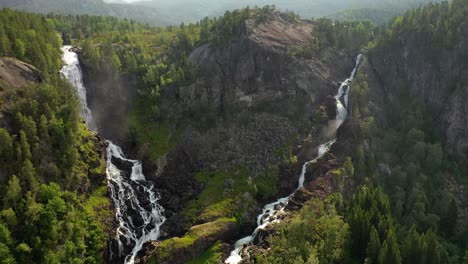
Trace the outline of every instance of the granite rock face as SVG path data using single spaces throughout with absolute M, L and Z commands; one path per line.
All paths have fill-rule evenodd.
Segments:
M 42 78 L 39 70 L 33 66 L 29 64 L 11 57 L 0 57 L 0 87 L 5 86 L 11 87 L 18 88 L 35 83 L 41 82 Z
M 428 111 L 433 117 L 434 122 L 437 124 L 437 128 L 445 137 L 445 147 L 448 152 L 452 154 L 457 154 L 466 155 L 468 148 L 468 105 L 466 102 L 468 99 L 468 88 L 466 76 L 468 76 L 468 63 L 466 59 L 466 43 L 461 42 L 456 44 L 449 50 L 441 49 L 437 62 L 425 53 L 425 50 L 415 44 L 416 43 L 415 36 L 410 37 L 401 38 L 393 51 L 396 58 L 398 58 L 398 63 L 392 67 L 405 83 L 409 90 L 411 96 L 418 97 L 423 101 Z M 385 75 L 388 68 L 384 61 L 377 56 L 371 56 L 370 59 L 377 74 L 382 77 Z M 391 90 L 386 89 L 389 100 L 398 100 L 398 95 L 394 95 Z
M 258 24 L 252 20 L 248 20 L 243 24 L 240 37 L 222 46 L 205 44 L 194 49 L 189 57 L 195 68 L 196 79 L 191 85 L 161 90 L 162 112 L 171 113 L 172 118 L 184 115 L 193 118 L 211 116 L 212 120 L 208 129 L 201 130 L 188 126 L 181 134 L 178 144 L 163 157 L 164 162 L 147 161 L 145 167 L 147 178 L 153 181 L 161 194 L 161 204 L 166 210 L 168 220 L 163 229 L 165 234 L 182 236 L 187 230 L 183 229 L 178 214 L 191 199 L 196 199 L 203 188 L 195 179 L 196 172 L 207 170 L 214 171 L 243 167 L 248 170 L 250 177 L 254 178 L 267 170 L 277 171 L 279 182 L 277 188 L 280 195 L 289 193 L 296 188 L 301 169 L 302 162 L 314 158 L 319 139 L 309 135 L 312 126 L 317 126 L 317 132 L 321 125 L 312 120 L 313 113 L 321 106 L 331 113 L 329 118 L 334 118 L 335 109 L 330 107 L 330 96 L 335 94 L 338 88 L 337 81 L 346 79 L 353 66 L 352 56 L 348 56 L 332 49 L 327 49 L 315 57 L 304 59 L 292 56 L 290 51 L 295 48 L 307 45 L 314 33 L 314 23 L 309 21 L 301 21 L 291 22 L 279 12 L 273 20 L 266 23 Z M 300 153 L 297 164 L 286 167 L 282 165 L 283 157 L 277 153 L 282 149 L 290 149 L 296 154 Z M 247 220 L 246 225 L 256 225 L 254 216 L 249 224 Z M 309 138 L 306 144 L 301 143 L 305 138 Z M 260 203 L 252 208 L 262 208 Z M 299 143 L 302 147 L 296 148 Z
M 314 23 L 306 21 L 291 22 L 279 13 L 274 20 L 267 23 L 258 24 L 253 20 L 248 20 L 243 24 L 241 36 L 227 45 L 222 47 L 211 44 L 206 44 L 196 48 L 189 56 L 192 63 L 196 68 L 198 78 L 193 84 L 172 90 L 168 95 L 177 98 L 178 106 L 187 109 L 195 109 L 203 104 L 208 104 L 215 109 L 223 108 L 230 104 L 241 103 L 247 107 L 251 107 L 266 101 L 280 100 L 286 103 L 285 108 L 280 110 L 287 111 L 289 106 L 300 98 L 306 97 L 309 103 L 315 103 L 330 93 L 331 89 L 336 89 L 336 81 L 344 78 L 352 65 L 348 63 L 341 63 L 344 56 L 331 49 L 323 52 L 320 57 L 307 60 L 301 60 L 290 56 L 290 52 L 295 48 L 306 45 L 311 40 L 314 30 Z

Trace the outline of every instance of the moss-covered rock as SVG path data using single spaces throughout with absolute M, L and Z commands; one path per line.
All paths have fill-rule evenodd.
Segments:
M 173 238 L 154 244 L 155 248 L 149 255 L 147 260 L 149 263 L 162 264 L 166 263 L 171 264 L 184 263 L 200 256 L 208 249 L 213 246 L 216 241 L 228 241 L 236 237 L 238 233 L 238 226 L 234 218 L 220 218 L 215 221 L 192 227 L 185 236 Z

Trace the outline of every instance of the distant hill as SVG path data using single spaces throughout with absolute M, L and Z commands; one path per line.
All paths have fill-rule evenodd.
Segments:
M 223 15 L 226 10 L 238 9 L 247 6 L 255 6 L 274 5 L 280 9 L 293 11 L 304 18 L 331 16 L 340 20 L 339 14 L 347 18 L 358 19 L 366 18 L 377 21 L 380 15 L 384 17 L 381 19 L 390 19 L 395 15 L 399 14 L 408 9 L 433 2 L 439 2 L 442 0 L 382 0 L 378 1 L 372 0 L 307 0 L 234 0 L 173 0 L 169 1 L 165 0 L 144 0 L 131 3 L 131 5 L 141 5 L 156 8 L 161 12 L 165 14 L 171 14 L 171 18 L 175 21 L 179 22 L 192 22 L 197 21 L 206 16 L 211 17 Z M 352 12 L 342 10 L 354 10 Z
M 115 3 L 106 3 L 101 0 L 13 0 L 0 0 L 0 7 L 24 10 L 29 12 L 40 13 L 78 14 L 104 15 L 133 19 L 145 23 L 163 26 L 171 23 L 171 19 L 155 8 L 151 7 L 144 7 L 137 5 L 130 5 Z
M 438 2 L 442 0 L 383 0 L 379 1 L 371 0 L 311 0 L 307 1 L 301 0 L 185 0 L 137 0 L 130 3 L 122 0 L 6 0 L 0 0 L 0 7 L 6 7 L 40 13 L 80 14 L 101 15 L 107 15 L 122 18 L 134 19 L 141 22 L 162 26 L 172 24 L 178 25 L 182 22 L 196 22 L 205 17 L 215 17 L 223 15 L 226 11 L 251 6 L 275 5 L 279 9 L 293 11 L 304 18 L 320 17 L 327 16 L 339 20 L 359 20 L 368 19 L 378 24 L 384 23 L 407 9 L 432 2 Z
M 392 20 L 394 17 L 398 16 L 399 12 L 394 10 L 391 11 L 382 9 L 362 8 L 360 9 L 355 9 L 343 10 L 328 16 L 329 18 L 341 21 L 352 21 L 369 20 L 377 25 L 381 25 Z

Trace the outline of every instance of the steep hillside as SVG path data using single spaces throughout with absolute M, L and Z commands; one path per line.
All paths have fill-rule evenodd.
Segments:
M 402 263 L 413 263 L 415 258 L 433 259 L 437 263 L 461 263 L 468 243 L 466 236 L 468 229 L 466 186 L 468 182 L 466 157 L 467 109 L 467 47 L 468 33 L 466 29 L 467 3 L 463 0 L 455 0 L 413 10 L 398 18 L 386 28 L 373 47 L 368 50 L 368 60 L 363 62 L 362 73 L 353 85 L 352 101 L 353 107 L 352 116 L 342 132 L 347 138 L 340 151 L 352 157 L 355 175 L 353 182 L 358 185 L 369 181 L 379 186 L 389 195 L 393 221 L 401 225 L 398 229 L 397 241 L 415 241 L 416 237 L 432 240 L 436 247 L 431 255 L 417 254 L 413 256 L 409 252 L 425 247 L 421 241 L 409 250 L 404 242 L 398 246 Z M 371 234 L 356 230 L 351 232 L 353 237 L 364 235 L 365 241 L 354 249 L 360 248 L 360 259 L 364 260 L 369 254 L 365 247 L 373 243 Z M 380 234 L 380 242 L 385 238 Z
M 404 16 L 395 20 L 387 32 L 383 35 L 372 53 L 373 64 L 384 82 L 391 100 L 401 100 L 396 97 L 399 92 L 406 93 L 411 96 L 420 98 L 422 105 L 433 120 L 431 125 L 441 129 L 445 140 L 446 149 L 452 154 L 462 154 L 467 151 L 468 143 L 468 125 L 466 104 L 468 80 L 467 44 L 468 36 L 467 22 L 464 18 L 467 14 L 466 1 L 455 1 L 451 4 L 445 3 L 432 8 L 428 6 L 422 10 L 411 11 Z
M 70 261 L 79 263 L 84 258 L 92 262 L 99 262 L 105 258 L 107 241 L 113 231 L 112 206 L 107 196 L 104 173 L 105 169 L 102 155 L 105 144 L 99 137 L 89 131 L 81 121 L 78 112 L 78 103 L 73 88 L 58 77 L 60 52 L 52 47 L 59 42 L 56 34 L 42 17 L 3 9 L 0 13 L 1 20 L 10 20 L 1 24 L 0 30 L 8 32 L 8 36 L 1 35 L 2 43 L 0 53 L 17 55 L 35 66 L 11 57 L 0 57 L 0 201 L 0 263 L 61 263 Z M 32 40 L 36 46 L 44 49 L 38 50 L 24 40 Z M 48 45 L 43 41 L 48 38 Z

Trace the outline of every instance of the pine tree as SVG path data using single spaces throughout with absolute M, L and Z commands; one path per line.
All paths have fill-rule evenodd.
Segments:
M 35 193 L 38 191 L 39 187 L 39 183 L 36 177 L 36 173 L 34 168 L 30 160 L 26 159 L 23 164 L 22 168 L 21 169 L 21 175 L 22 179 L 26 181 L 28 184 L 28 189 Z
M 458 215 L 457 205 L 455 199 L 453 198 L 447 210 L 440 223 L 442 231 L 448 236 L 453 236 L 457 225 Z
M 417 231 L 415 226 L 413 225 L 410 229 L 408 233 L 404 242 L 403 251 L 403 262 L 406 263 L 415 263 L 413 264 L 422 263 L 422 259 L 423 251 L 422 253 L 421 237 L 420 235 Z
M 6 190 L 5 198 L 4 199 L 4 207 L 7 208 L 11 206 L 16 210 L 18 201 L 20 200 L 21 196 L 21 189 L 20 182 L 17 176 L 13 175 L 9 181 Z
M 436 236 L 431 229 L 424 235 L 424 240 L 423 244 L 424 250 L 425 259 L 427 264 L 437 264 L 441 263 L 440 248 L 440 246 Z
M 26 135 L 24 131 L 22 129 L 20 132 L 20 144 L 22 156 L 22 159 L 23 161 L 32 159 L 31 149 Z
M 19 39 L 16 39 L 14 47 L 14 55 L 19 59 L 24 59 L 25 54 L 26 50 L 25 45 L 23 41 Z
M 401 257 L 399 248 L 396 235 L 394 229 L 395 228 L 390 228 L 387 235 L 386 241 L 388 244 L 388 250 L 386 258 L 386 263 L 391 264 L 401 264 Z
M 378 263 L 379 251 L 379 250 L 381 246 L 379 235 L 377 231 L 373 226 L 371 230 L 369 242 L 366 251 L 366 256 L 365 263 L 368 264 L 374 264 Z
M 13 160 L 13 141 L 10 135 L 5 129 L 1 128 L 0 129 L 0 143 L 1 141 L 0 148 L 0 164 L 2 168 L 5 168 L 10 166 L 10 161 Z
M 387 241 L 384 241 L 384 242 L 381 248 L 380 248 L 378 260 L 378 264 L 386 264 L 389 262 L 386 262 L 388 253 L 388 248 Z

